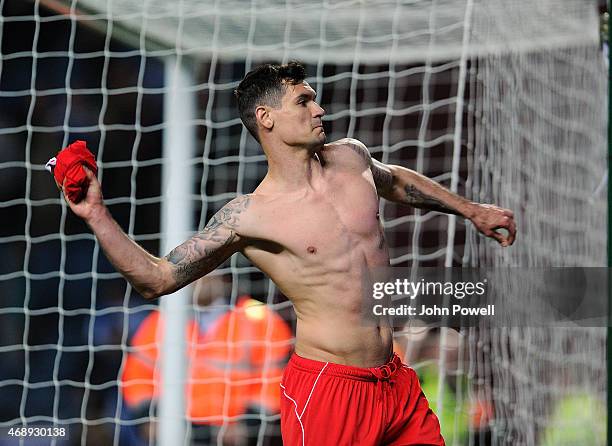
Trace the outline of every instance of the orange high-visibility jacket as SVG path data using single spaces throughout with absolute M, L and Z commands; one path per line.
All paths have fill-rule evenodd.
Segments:
M 246 296 L 242 296 L 235 307 L 218 317 L 206 331 L 202 332 L 195 320 L 191 320 L 186 327 L 188 371 L 187 396 L 187 414 L 193 423 L 221 424 L 229 418 L 244 414 L 249 406 L 262 406 L 268 413 L 278 413 L 280 408 L 280 380 L 293 340 L 291 328 L 278 314 L 269 307 Z M 158 350 L 163 338 L 163 322 L 158 311 L 153 311 L 142 323 L 133 337 L 121 378 L 124 399 L 128 405 L 133 407 L 160 397 L 160 366 L 158 362 Z

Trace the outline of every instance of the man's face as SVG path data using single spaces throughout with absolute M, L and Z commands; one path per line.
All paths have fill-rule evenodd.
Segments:
M 316 92 L 305 82 L 294 85 L 288 84 L 281 103 L 281 107 L 271 109 L 270 114 L 274 122 L 273 132 L 287 145 L 300 147 L 317 148 L 325 143 L 325 134 L 322 123 L 322 118 L 325 112 L 315 101 Z

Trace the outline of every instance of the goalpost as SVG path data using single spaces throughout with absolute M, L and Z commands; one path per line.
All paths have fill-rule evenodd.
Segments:
M 597 1 L 571 0 L 319 0 L 307 2 L 250 0 L 37 0 L 27 6 L 4 0 L 1 21 L 4 53 L 0 67 L 0 105 L 8 109 L 0 133 L 6 151 L 0 167 L 12 181 L 24 180 L 23 190 L 7 191 L 0 202 L 0 218 L 11 220 L 0 235 L 0 248 L 9 260 L 0 272 L 0 282 L 12 297 L 0 305 L 0 325 L 13 332 L 0 346 L 0 361 L 15 364 L 0 380 L 0 394 L 12 395 L 18 410 L 1 415 L 0 426 L 37 423 L 73 426 L 82 444 L 106 428 L 113 444 L 122 444 L 122 428 L 157 430 L 158 445 L 193 437 L 191 422 L 212 423 L 214 441 L 223 441 L 236 422 L 257 423 L 248 435 L 259 445 L 278 439 L 278 413 L 256 412 L 229 416 L 228 390 L 218 419 L 188 419 L 184 383 L 190 379 L 187 350 L 198 340 L 184 335 L 194 313 L 208 317 L 221 309 L 236 308 L 241 293 L 251 294 L 291 321 L 290 303 L 280 299 L 272 283 L 238 254 L 221 266 L 220 272 L 231 275 L 233 288 L 226 304 L 201 308 L 192 303 L 192 287 L 161 301 L 165 330 L 155 374 L 161 372 L 161 400 L 133 419 L 125 419 L 121 375 L 136 327 L 156 305 L 140 301 L 104 261 L 92 236 L 74 220 L 45 175 L 44 162 L 71 139 L 82 136 L 96 154 L 108 206 L 130 236 L 158 255 L 164 255 L 204 224 L 227 201 L 254 188 L 265 172 L 265 157 L 239 120 L 232 92 L 246 72 L 262 62 L 304 61 L 318 101 L 326 109 L 325 124 L 329 141 L 348 136 L 362 140 L 377 159 L 417 170 L 475 201 L 494 203 L 514 210 L 518 230 L 516 246 L 503 250 L 454 216 L 408 209 L 380 202 L 393 266 L 496 266 L 500 267 L 605 266 L 606 197 L 600 186 L 606 173 L 606 73 L 599 45 Z M 448 444 L 499 444 L 558 444 L 561 436 L 605 445 L 606 333 L 604 328 L 545 329 L 521 326 L 522 314 L 515 314 L 516 328 L 412 328 L 396 333 L 396 346 L 410 359 L 439 418 Z M 11 37 L 25 35 L 24 26 L 32 27 L 27 50 Z M 51 408 L 36 408 L 32 397 L 51 398 Z M 40 326 L 58 333 L 43 337 Z M 107 377 L 99 365 L 113 364 Z M 223 382 L 232 384 L 227 366 Z M 266 365 L 275 343 L 269 341 Z M 580 426 L 571 420 L 578 411 Z

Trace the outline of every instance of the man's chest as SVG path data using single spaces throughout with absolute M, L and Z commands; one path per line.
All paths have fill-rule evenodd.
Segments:
M 277 244 L 299 256 L 326 255 L 338 255 L 358 244 L 380 239 L 381 228 L 378 212 L 378 198 L 374 186 L 366 177 L 360 178 L 339 175 L 328 182 L 322 190 L 309 192 L 299 199 L 282 201 L 273 204 L 266 212 L 258 228 L 262 238 Z

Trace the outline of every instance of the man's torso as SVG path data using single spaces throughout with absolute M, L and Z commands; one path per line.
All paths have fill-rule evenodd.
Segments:
M 378 197 L 372 175 L 366 162 L 352 149 L 350 144 L 339 142 L 327 145 L 318 155 L 321 162 L 315 161 L 310 187 L 289 193 L 278 193 L 264 181 L 252 196 L 247 225 L 240 235 L 246 239 L 244 254 L 273 280 L 284 294 L 293 301 L 298 319 L 296 352 L 302 356 L 314 359 L 366 367 L 380 365 L 388 359 L 391 347 L 391 329 L 365 325 L 361 318 L 363 278 L 372 268 L 389 265 L 389 257 L 378 212 L 379 208 Z

